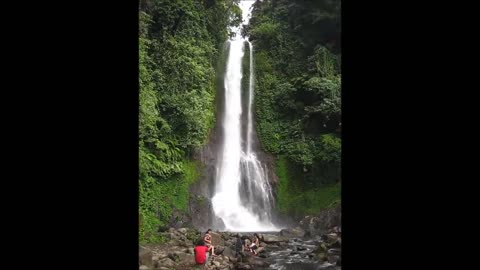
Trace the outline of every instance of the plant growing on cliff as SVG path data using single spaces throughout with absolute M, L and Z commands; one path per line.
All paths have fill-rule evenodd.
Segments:
M 197 164 L 191 160 L 191 154 L 195 149 L 204 144 L 214 123 L 215 67 L 221 45 L 228 37 L 227 25 L 238 24 L 239 10 L 236 4 L 239 0 L 214 0 L 200 1 L 178 0 L 173 1 L 157 0 L 141 0 L 140 4 L 139 21 L 139 83 L 140 87 L 139 106 L 139 196 L 140 242 L 154 242 L 160 240 L 159 229 L 166 225 L 174 209 L 186 211 L 188 202 L 188 187 L 198 176 Z
M 280 181 L 277 194 L 278 209 L 286 213 L 290 211 L 311 212 L 323 208 L 340 199 L 340 185 L 337 181 L 340 177 L 341 141 L 341 93 L 340 12 L 341 0 L 300 1 L 265 0 L 255 2 L 250 23 L 243 32 L 249 36 L 254 45 L 255 75 L 256 79 L 255 96 L 256 129 L 262 146 L 265 150 L 278 156 L 277 171 Z

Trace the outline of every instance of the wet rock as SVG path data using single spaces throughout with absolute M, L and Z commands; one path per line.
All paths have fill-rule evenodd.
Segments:
M 340 242 L 337 240 L 336 242 L 329 244 L 327 244 L 327 247 L 330 248 L 340 248 L 341 246 Z
M 328 261 L 328 262 L 332 264 L 337 264 L 335 263 L 339 260 L 340 256 L 336 255 L 327 255 Z
M 249 270 L 253 268 L 248 264 L 240 263 L 237 265 L 237 269 L 240 270 Z
M 281 248 L 277 245 L 275 245 L 271 244 L 273 245 L 268 245 L 268 249 L 271 250 L 277 250 Z
M 335 255 L 339 255 L 341 254 L 341 250 L 338 248 L 332 248 L 328 250 L 327 253 L 328 254 Z
M 262 259 L 256 259 L 258 260 L 254 260 L 253 265 L 257 267 L 268 267 L 269 265 L 270 264 L 266 261 Z
M 280 232 L 280 235 L 286 237 L 303 237 L 305 236 L 305 232 L 302 228 L 298 227 L 294 227 L 296 228 L 284 229 L 283 228 Z
M 327 263 L 323 264 L 319 266 L 318 266 L 317 270 L 334 270 L 336 269 L 335 265 L 329 264 L 330 263 Z
M 278 244 L 283 243 L 288 241 L 288 238 L 276 235 L 272 235 L 266 234 L 264 235 L 264 239 L 263 241 L 268 244 Z

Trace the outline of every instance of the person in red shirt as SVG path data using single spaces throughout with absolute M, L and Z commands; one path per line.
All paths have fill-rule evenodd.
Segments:
M 207 269 L 207 264 L 209 255 L 208 250 L 210 249 L 206 246 L 204 241 L 200 239 L 194 249 L 195 259 L 196 264 L 199 265 L 205 265 L 205 269 Z

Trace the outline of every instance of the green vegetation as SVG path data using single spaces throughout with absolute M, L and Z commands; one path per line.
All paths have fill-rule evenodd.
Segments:
M 191 157 L 194 150 L 205 143 L 214 124 L 214 105 L 216 74 L 214 69 L 220 56 L 221 46 L 228 36 L 227 26 L 240 23 L 241 12 L 236 4 L 237 0 L 207 0 L 203 1 L 181 0 L 141 0 L 139 15 L 139 79 L 140 91 L 139 124 L 139 197 L 140 241 L 145 242 L 161 241 L 157 233 L 160 228 L 168 223 L 174 209 L 186 211 L 188 202 L 188 186 L 198 178 L 198 166 Z
M 321 210 L 332 206 L 339 202 L 341 197 L 340 191 L 341 189 L 341 183 L 325 184 L 320 186 L 311 183 L 304 180 L 305 175 L 302 172 L 301 168 L 290 162 L 283 156 L 280 156 L 277 161 L 277 165 L 276 172 L 279 178 L 279 182 L 277 191 L 278 197 L 277 204 L 279 212 L 285 214 L 293 214 L 294 216 L 298 216 L 306 214 L 316 214 Z
M 340 42 L 340 0 L 295 1 L 279 0 L 265 0 L 255 2 L 250 23 L 244 30 L 254 45 L 255 75 L 256 79 L 255 96 L 255 108 L 257 123 L 257 132 L 265 150 L 278 156 L 277 171 L 280 181 L 277 194 L 278 209 L 285 213 L 313 213 L 340 200 L 341 132 L 341 65 Z

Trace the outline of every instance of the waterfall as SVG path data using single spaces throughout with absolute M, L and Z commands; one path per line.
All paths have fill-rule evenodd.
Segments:
M 253 85 L 254 81 L 253 62 L 253 49 L 252 45 L 248 40 L 250 56 L 249 59 L 249 67 L 250 71 L 249 78 L 249 95 L 248 114 L 248 118 L 247 139 L 247 154 L 251 153 L 252 136 L 253 124 L 252 115 L 253 93 L 254 90 Z
M 279 231 L 271 222 L 271 213 L 273 202 L 272 190 L 268 180 L 268 171 L 265 165 L 261 163 L 252 147 L 253 141 L 253 119 L 252 115 L 254 94 L 253 47 L 249 41 L 241 37 L 240 27 L 231 30 L 236 32 L 236 36 L 229 40 L 230 46 L 224 82 L 225 93 L 224 106 L 224 115 L 221 123 L 223 132 L 221 159 L 218 163 L 216 179 L 215 193 L 212 199 L 212 204 L 215 215 L 223 221 L 227 231 Z M 246 144 L 242 148 L 242 112 L 241 85 L 243 73 L 242 68 L 242 62 L 246 42 L 249 46 L 250 58 L 249 90 L 247 112 L 247 127 Z M 244 23 L 248 24 L 250 8 L 254 1 L 240 1 Z

